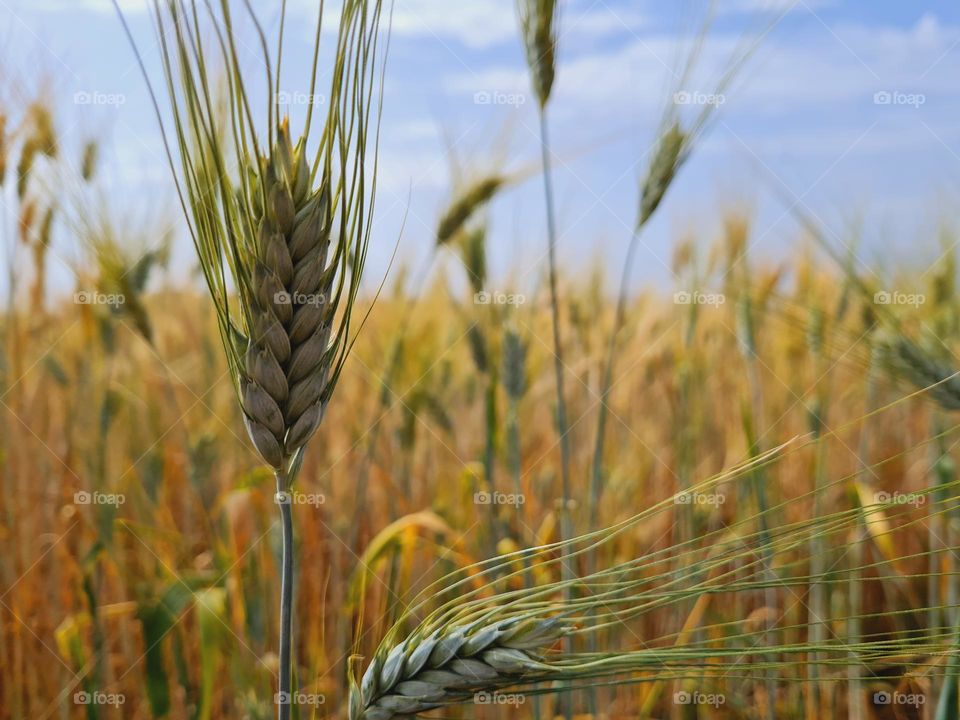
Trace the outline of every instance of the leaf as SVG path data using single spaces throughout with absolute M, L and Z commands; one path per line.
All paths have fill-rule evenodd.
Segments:
M 43 365 L 48 374 L 62 387 L 69 386 L 69 379 L 62 365 L 51 355 L 47 355 L 44 359 Z
M 948 665 L 947 673 L 938 702 L 934 720 L 953 720 L 960 715 L 960 687 L 958 687 L 958 678 L 960 678 L 960 646 L 951 655 Z
M 140 607 L 138 614 L 142 628 L 144 647 L 144 666 L 146 693 L 153 717 L 161 718 L 166 716 L 170 709 L 170 689 L 164 665 L 163 654 L 163 640 L 173 625 L 173 621 L 167 610 L 160 605 L 149 605 Z
M 214 688 L 217 684 L 216 673 L 217 667 L 216 662 L 223 644 L 226 609 L 226 591 L 222 588 L 210 588 L 198 592 L 195 597 L 198 613 L 198 621 L 200 632 L 201 682 L 200 707 L 197 717 L 203 720 L 211 718 Z
M 165 717 L 170 709 L 170 685 L 166 672 L 163 649 L 164 641 L 190 602 L 195 599 L 191 589 L 178 580 L 174 582 L 158 600 L 139 603 L 137 616 L 141 623 L 144 646 L 144 667 L 146 691 L 153 717 Z

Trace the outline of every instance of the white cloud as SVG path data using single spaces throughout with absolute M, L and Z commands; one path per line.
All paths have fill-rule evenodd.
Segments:
M 723 13 L 775 12 L 785 12 L 808 11 L 838 5 L 837 0 L 731 0 L 724 3 L 720 9 Z
M 404 0 L 396 4 L 393 15 L 393 31 L 396 35 L 437 39 L 442 42 L 454 41 L 473 49 L 482 49 L 516 38 L 518 32 L 512 3 L 506 3 L 502 0 L 471 0 L 467 2 L 452 3 L 445 0 Z
M 96 13 L 115 13 L 115 8 L 112 0 L 33 0 L 28 4 L 29 10 L 44 12 L 59 12 L 71 10 L 88 11 Z M 150 0 L 117 0 L 120 8 L 125 14 L 132 14 L 149 11 L 150 7 Z M 18 3 L 14 3 L 12 7 L 16 8 Z
M 761 110 L 775 111 L 788 105 L 826 103 L 824 109 L 869 103 L 877 90 L 956 95 L 956 79 L 947 58 L 960 36 L 960 28 L 944 26 L 935 16 L 926 15 L 910 28 L 881 28 L 851 25 L 813 31 L 787 43 L 761 45 L 760 54 L 745 67 L 740 84 L 742 91 L 734 90 L 732 100 L 739 105 L 752 105 Z M 558 73 L 557 102 L 585 106 L 596 103 L 608 114 L 624 108 L 640 109 L 661 103 L 675 65 L 677 39 L 668 35 L 636 40 L 616 49 L 582 55 L 562 63 Z M 699 78 L 694 78 L 687 89 L 707 91 L 723 71 L 740 40 L 730 35 L 710 38 L 701 55 Z M 504 90 L 520 86 L 525 68 L 494 68 L 459 83 L 464 90 L 481 81 Z

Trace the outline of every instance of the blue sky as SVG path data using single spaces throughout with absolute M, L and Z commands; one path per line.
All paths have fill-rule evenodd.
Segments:
M 636 213 L 638 182 L 666 100 L 676 91 L 709 94 L 732 54 L 766 28 L 781 6 L 793 9 L 774 26 L 725 99 L 708 136 L 700 143 L 646 234 L 637 267 L 637 282 L 670 286 L 670 247 L 677 237 L 691 233 L 706 245 L 716 236 L 722 211 L 735 206 L 753 212 L 757 255 L 772 258 L 787 256 L 799 243 L 799 233 L 781 198 L 800 203 L 842 239 L 856 226 L 864 236 L 863 260 L 894 268 L 936 256 L 938 225 L 952 219 L 960 172 L 960 10 L 951 2 L 788 0 L 722 0 L 696 75 L 681 88 L 675 79 L 704 3 L 624 0 L 568 0 L 563 5 L 558 81 L 550 110 L 559 209 L 561 262 L 574 271 L 596 261 L 613 271 L 619 267 Z M 427 251 L 438 214 L 451 191 L 451 154 L 468 167 L 525 172 L 537 169 L 537 120 L 516 27 L 513 0 L 397 0 L 385 99 L 377 227 L 371 257 L 371 274 L 382 274 L 406 216 L 400 256 L 412 262 Z M 105 136 L 104 177 L 119 208 L 148 215 L 163 207 L 178 222 L 155 119 L 149 109 L 142 79 L 108 0 L 0 0 L 0 35 L 5 69 L 27 90 L 41 81 L 61 109 L 60 129 L 68 146 L 93 133 Z M 500 284 L 529 285 L 542 279 L 545 241 L 541 182 L 535 174 L 499 198 L 489 210 L 492 269 Z M 295 113 L 301 112 L 315 1 L 291 0 L 283 83 Z M 122 0 L 155 80 L 160 77 L 141 0 Z M 255 2 L 263 22 L 275 29 L 278 2 Z M 189 243 L 181 236 L 173 267 L 185 270 L 190 262 Z M 58 255 L 70 256 L 69 239 L 63 238 Z

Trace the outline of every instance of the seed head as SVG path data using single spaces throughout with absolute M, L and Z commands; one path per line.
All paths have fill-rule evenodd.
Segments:
M 89 182 L 92 178 L 95 171 L 99 148 L 97 141 L 91 140 L 84 145 L 81 164 L 81 176 L 83 180 Z
M 526 389 L 526 356 L 527 348 L 514 328 L 508 327 L 504 334 L 503 345 L 504 386 L 508 395 L 512 400 L 517 401 L 522 397 Z
M 382 0 L 344 0 L 326 115 L 314 155 L 307 152 L 311 123 L 308 117 L 303 134 L 294 142 L 287 118 L 278 119 L 270 60 L 265 50 L 268 104 L 263 115 L 255 119 L 243 72 L 234 53 L 226 53 L 230 76 L 237 79 L 227 87 L 227 100 L 211 97 L 209 88 L 216 85 L 208 76 L 202 46 L 192 41 L 205 33 L 196 14 L 184 11 L 178 3 L 155 5 L 162 61 L 173 101 L 175 134 L 182 166 L 175 174 L 202 270 L 210 290 L 248 434 L 261 457 L 278 472 L 296 468 L 303 449 L 320 424 L 351 343 L 350 324 L 369 243 L 374 175 L 365 156 L 369 140 L 377 136 L 374 85 L 379 65 L 377 43 Z M 228 46 L 234 45 L 229 5 L 223 2 L 220 13 L 207 14 Z M 232 154 L 241 170 L 233 173 Z
M 7 163 L 8 141 L 6 130 L 7 117 L 4 113 L 0 112 L 0 186 L 4 185 Z
M 490 175 L 474 182 L 466 187 L 453 200 L 439 221 L 435 243 L 439 246 L 445 245 L 458 236 L 468 221 L 472 218 L 476 211 L 492 199 L 505 183 L 506 179 L 499 175 Z
M 905 336 L 898 335 L 879 339 L 877 347 L 878 355 L 890 371 L 912 383 L 916 388 L 928 390 L 930 397 L 945 410 L 950 411 L 960 410 L 960 376 L 957 371 L 942 360 Z
M 681 130 L 679 123 L 675 122 L 659 139 L 653 153 L 651 163 L 642 184 L 639 216 L 637 224 L 638 229 L 646 223 L 658 208 L 684 159 L 684 148 L 687 138 L 686 134 Z
M 448 626 L 429 632 L 419 631 L 393 646 L 383 645 L 367 669 L 359 685 L 352 686 L 350 701 L 350 720 L 387 720 L 402 715 L 412 715 L 469 699 L 475 692 L 497 690 L 518 682 L 548 676 L 552 668 L 541 660 L 541 654 L 571 629 L 556 618 L 515 618 L 499 622 L 489 621 L 465 627 Z
M 557 31 L 559 16 L 557 0 L 518 0 L 518 9 L 528 65 L 531 72 L 534 89 L 541 107 L 545 106 L 550 96 L 555 78 Z

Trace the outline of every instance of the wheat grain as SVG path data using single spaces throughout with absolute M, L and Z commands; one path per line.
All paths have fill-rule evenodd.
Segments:
M 556 74 L 556 62 L 557 28 L 559 16 L 557 0 L 518 0 L 518 10 L 526 53 L 534 88 L 541 107 L 545 106 L 550 97 Z
M 674 122 L 658 140 L 652 156 L 651 163 L 642 185 L 641 194 L 638 227 L 642 227 L 650 219 L 661 203 L 682 162 L 684 147 L 687 139 L 678 122 Z
M 466 224 L 478 209 L 490 201 L 506 182 L 506 178 L 500 175 L 495 174 L 480 178 L 466 186 L 452 201 L 439 220 L 436 236 L 436 245 L 446 245 L 460 234 Z
M 886 367 L 895 374 L 909 380 L 916 388 L 927 391 L 931 398 L 945 410 L 951 411 L 960 410 L 960 374 L 955 370 L 916 343 L 901 334 L 883 338 L 878 343 L 878 352 Z
M 81 178 L 88 183 L 93 177 L 96 167 L 99 151 L 99 146 L 96 140 L 92 140 L 84 144 L 81 161 Z
M 503 383 L 508 396 L 512 401 L 519 401 L 525 393 L 526 387 L 526 346 L 513 326 L 508 326 L 504 332 L 503 341 Z
M 9 142 L 7 134 L 7 116 L 0 110 L 0 186 L 4 185 L 5 175 L 6 175 L 8 146 Z
M 248 433 L 262 458 L 279 470 L 309 440 L 321 422 L 329 396 L 325 392 L 331 369 L 328 352 L 336 303 L 331 297 L 337 258 L 328 258 L 332 223 L 330 195 L 326 185 L 311 194 L 307 184 L 309 160 L 290 141 L 288 127 L 284 122 L 270 160 L 270 171 L 265 174 L 262 195 L 270 200 L 267 210 L 255 217 L 259 251 L 254 266 L 251 304 L 256 323 L 245 353 L 245 361 L 241 376 L 241 398 Z
M 548 674 L 553 668 L 541 660 L 542 653 L 571 630 L 570 626 L 555 618 L 514 618 L 500 622 L 482 621 L 470 626 L 448 626 L 425 635 L 414 634 L 391 648 L 382 648 L 371 663 L 358 686 L 351 688 L 350 720 L 388 720 L 399 715 L 411 715 L 467 700 L 475 693 L 494 691 Z

